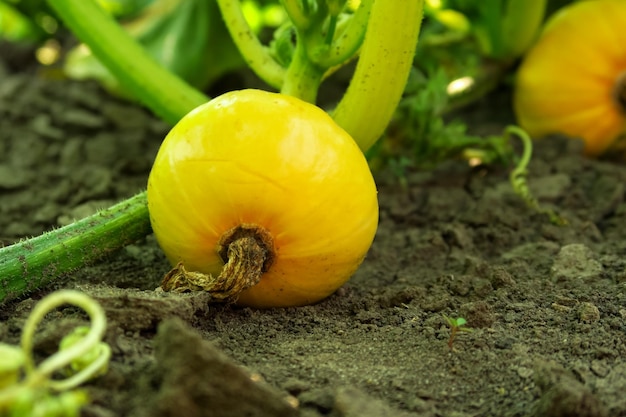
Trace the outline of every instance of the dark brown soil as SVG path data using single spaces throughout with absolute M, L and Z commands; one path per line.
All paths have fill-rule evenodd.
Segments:
M 381 216 L 377 237 L 364 264 L 350 282 L 330 298 L 314 306 L 263 311 L 207 303 L 206 295 L 181 296 L 153 292 L 169 266 L 151 236 L 122 250 L 100 264 L 82 270 L 25 299 L 0 306 L 0 341 L 17 344 L 23 321 L 37 300 L 57 288 L 80 288 L 96 298 L 105 306 L 110 324 L 105 338 L 114 351 L 109 373 L 85 385 L 93 400 L 83 411 L 83 416 L 294 416 L 307 417 L 454 416 L 626 417 L 626 165 L 583 158 L 579 141 L 555 138 L 537 143 L 529 183 L 542 204 L 555 208 L 570 222 L 564 228 L 551 224 L 545 216 L 531 212 L 512 192 L 505 170 L 470 169 L 463 161 L 447 163 L 433 171 L 410 173 L 406 189 L 385 172 L 377 175 Z M 0 237 L 5 244 L 62 225 L 131 195 L 144 188 L 151 162 L 168 127 L 136 106 L 106 96 L 95 84 L 67 82 L 54 70 L 34 67 L 17 73 L 8 65 L 0 65 Z M 70 307 L 47 319 L 38 335 L 37 352 L 43 356 L 53 353 L 57 341 L 85 317 Z M 495 102 L 486 101 L 468 117 L 473 132 L 499 133 L 504 121 L 490 119 Z M 451 351 L 447 343 L 451 332 L 443 315 L 466 318 L 472 332 L 458 334 Z

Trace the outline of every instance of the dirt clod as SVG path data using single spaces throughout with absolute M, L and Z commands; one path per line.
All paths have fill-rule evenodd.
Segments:
M 536 366 L 536 381 L 543 392 L 536 406 L 535 416 L 540 417 L 607 417 L 607 413 L 605 408 L 588 387 L 585 386 L 575 379 L 574 375 L 567 371 L 558 364 L 551 362 L 539 362 Z
M 159 390 L 146 416 L 157 417 L 173 417 L 178 416 L 203 417 L 294 417 L 297 409 L 288 403 L 284 394 L 270 387 L 256 376 L 246 371 L 221 352 L 211 343 L 202 339 L 200 335 L 190 329 L 181 320 L 167 319 L 160 325 L 155 341 L 155 353 L 157 372 L 161 377 L 159 381 Z

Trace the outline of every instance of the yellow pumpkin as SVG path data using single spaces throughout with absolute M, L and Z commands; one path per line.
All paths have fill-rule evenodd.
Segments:
M 626 132 L 626 0 L 586 0 L 573 3 L 561 9 L 549 19 L 536 43 L 529 51 L 522 62 L 517 75 L 514 97 L 514 105 L 519 124 L 533 136 L 539 137 L 554 133 L 561 133 L 584 140 L 586 154 L 596 157 L 609 149 L 619 136 Z
M 377 190 L 366 160 L 353 139 L 320 108 L 292 97 L 258 90 L 242 90 L 224 94 L 199 107 L 183 118 L 170 132 L 160 148 L 149 178 L 147 193 L 152 228 L 158 242 L 178 274 L 182 268 L 186 278 L 198 272 L 200 281 L 191 285 L 192 289 L 203 287 L 203 282 L 229 273 L 234 240 L 248 236 L 259 246 L 263 260 L 247 260 L 260 268 L 260 279 L 249 286 L 226 282 L 222 287 L 237 287 L 240 293 L 218 294 L 218 298 L 234 299 L 239 304 L 257 307 L 278 307 L 310 304 L 327 297 L 347 281 L 362 261 L 374 237 L 378 221 Z

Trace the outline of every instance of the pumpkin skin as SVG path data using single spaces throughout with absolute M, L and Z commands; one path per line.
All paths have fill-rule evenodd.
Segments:
M 374 238 L 378 222 L 378 207 L 376 186 L 364 156 L 352 138 L 320 108 L 292 97 L 258 90 L 243 90 L 226 93 L 199 107 L 183 118 L 168 134 L 158 153 L 149 178 L 147 193 L 151 222 L 156 239 L 172 264 L 182 262 L 187 270 L 218 275 L 225 264 L 218 252 L 219 239 L 231 229 L 243 225 L 256 225 L 269 232 L 273 240 L 273 261 L 258 283 L 240 293 L 237 304 L 262 308 L 307 305 L 327 297 L 347 281 L 361 263 Z
M 560 133 L 585 140 L 585 154 L 596 156 L 606 151 L 626 129 L 626 115 L 624 89 L 624 76 L 626 67 L 626 0 L 586 0 L 573 3 L 559 10 L 546 24 L 538 40 L 525 56 L 517 75 L 514 97 L 514 107 L 520 126 L 535 138 L 554 133 Z

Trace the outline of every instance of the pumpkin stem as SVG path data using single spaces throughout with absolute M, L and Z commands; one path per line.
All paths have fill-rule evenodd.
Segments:
M 200 272 L 187 271 L 181 262 L 165 275 L 160 288 L 164 291 L 180 292 L 199 291 L 208 291 L 216 301 L 235 301 L 238 295 L 246 289 L 258 284 L 263 274 L 268 270 L 272 263 L 275 255 L 272 237 L 268 231 L 259 226 L 251 224 L 242 224 L 225 232 L 219 240 L 217 251 L 225 262 L 224 267 L 218 277 Z
M 613 93 L 615 102 L 617 103 L 620 109 L 624 113 L 626 113 L 626 71 L 623 71 L 617 78 L 614 88 Z

